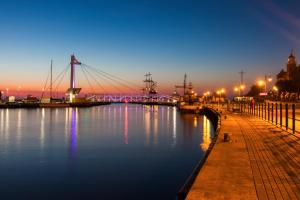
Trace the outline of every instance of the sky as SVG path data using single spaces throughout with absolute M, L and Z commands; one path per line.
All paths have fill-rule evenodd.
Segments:
M 209 90 L 214 91 L 220 88 L 224 88 L 230 93 L 240 81 L 239 71 L 245 70 L 244 78 L 246 89 L 265 75 L 271 75 L 275 81 L 276 74 L 283 68 L 292 48 L 295 52 L 296 58 L 300 57 L 300 2 L 296 0 L 279 1 L 271 0 L 264 1 L 228 0 L 195 1 L 189 0 L 109 0 L 105 1 L 79 0 L 66 1 L 46 0 L 41 1 L 25 0 L 2 0 L 0 4 L 0 89 L 4 90 L 8 87 L 11 94 L 19 90 L 24 93 L 35 91 L 41 91 L 44 86 L 50 67 L 50 60 L 53 58 L 54 78 L 70 64 L 70 55 L 74 53 L 78 60 L 83 63 L 131 82 L 138 87 L 143 87 L 144 73 L 151 72 L 153 78 L 158 84 L 159 91 L 170 94 L 174 89 L 174 85 L 182 85 L 184 72 L 199 93 Z M 122 86 L 105 79 L 88 74 L 84 75 L 81 66 L 76 67 L 77 86 L 82 87 L 84 91 L 94 90 L 98 92 L 116 92 L 132 89 Z M 66 75 L 57 89 L 64 91 L 68 88 L 69 74 Z M 85 75 L 90 82 L 85 79 Z

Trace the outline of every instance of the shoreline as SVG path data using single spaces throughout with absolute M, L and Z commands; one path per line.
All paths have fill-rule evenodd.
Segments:
M 207 159 L 209 156 L 218 139 L 221 126 L 221 114 L 217 111 L 213 109 L 204 107 L 206 108 L 203 108 L 203 115 L 206 115 L 209 119 L 213 125 L 215 130 L 214 136 L 203 158 L 199 161 L 198 162 L 194 168 L 191 174 L 187 179 L 176 195 L 176 199 L 179 200 L 185 200 L 192 187 L 198 175 L 205 164 Z M 212 113 L 208 113 L 208 110 L 212 111 L 210 112 Z M 216 115 L 214 116 L 211 115 Z

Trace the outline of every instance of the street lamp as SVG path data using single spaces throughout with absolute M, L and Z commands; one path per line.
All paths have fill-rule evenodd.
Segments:
M 225 91 L 224 89 L 220 89 L 222 90 L 219 90 L 216 92 L 219 96 L 218 101 L 218 105 L 219 107 L 221 96 L 222 94 L 226 92 Z
M 272 88 L 275 94 L 275 98 L 277 101 L 278 97 L 278 88 L 276 86 L 272 86 L 274 87 Z
M 245 85 L 240 85 L 240 91 L 242 97 L 243 95 L 243 90 L 245 89 Z
M 268 83 L 272 82 L 272 77 L 271 76 L 267 77 L 265 74 L 265 92 L 267 92 L 267 83 L 270 82 Z

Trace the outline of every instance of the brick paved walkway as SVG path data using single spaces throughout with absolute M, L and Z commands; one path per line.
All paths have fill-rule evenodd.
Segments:
M 186 199 L 282 199 L 300 199 L 300 135 L 295 135 L 283 131 L 275 126 L 268 123 L 262 120 L 249 115 L 243 115 L 231 113 L 227 113 L 227 118 L 225 121 L 223 113 L 220 134 L 216 143 L 206 162 L 197 177 Z M 223 142 L 224 133 L 231 133 L 231 142 Z

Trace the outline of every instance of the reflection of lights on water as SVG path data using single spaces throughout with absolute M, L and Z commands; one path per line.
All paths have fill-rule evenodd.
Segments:
M 1 118 L 0 121 L 1 119 L 0 123 L 1 127 L 0 125 L 0 134 L 4 132 L 4 112 L 1 108 L 1 111 L 0 109 L 1 115 L 0 114 Z
M 177 113 L 176 107 L 173 107 L 173 130 L 172 134 L 173 144 L 171 145 L 175 146 L 176 144 L 176 127 Z
M 69 112 L 70 108 L 66 108 L 65 111 L 65 141 L 67 142 L 68 135 L 69 129 Z
M 145 110 L 144 113 L 144 126 L 146 134 L 146 144 L 149 145 L 150 143 L 150 114 L 149 110 Z
M 201 145 L 202 150 L 206 151 L 208 148 L 211 142 L 211 135 L 210 122 L 206 116 L 204 116 L 203 119 L 203 141 Z
M 196 129 L 197 125 L 198 120 L 196 116 L 194 118 L 193 124 Z
M 46 109 L 42 108 L 42 113 L 41 120 L 40 124 L 41 122 L 40 133 L 40 144 L 42 149 L 44 146 L 45 133 L 45 129 L 44 124 L 45 126 L 44 122 L 45 124 L 45 110 Z
M 8 140 L 9 136 L 9 110 L 7 107 L 6 111 L 5 122 L 5 139 Z
M 75 154 L 76 152 L 77 143 L 76 142 L 77 132 L 77 128 L 78 122 L 77 118 L 78 114 L 78 109 L 72 108 L 71 114 L 71 118 L 70 135 L 70 142 L 69 151 L 71 159 Z
M 153 108 L 153 113 L 152 111 L 153 116 L 154 120 L 153 118 L 154 133 L 154 144 L 157 144 L 158 142 L 158 134 L 157 136 L 158 132 L 158 107 L 156 104 Z
M 125 119 L 124 126 L 124 143 L 127 144 L 128 144 L 128 107 L 126 103 L 125 110 L 125 114 L 124 121 Z
M 20 109 L 18 110 L 17 125 L 17 144 L 20 144 L 21 139 L 22 135 L 21 126 L 22 128 L 22 119 L 21 114 L 22 110 Z

